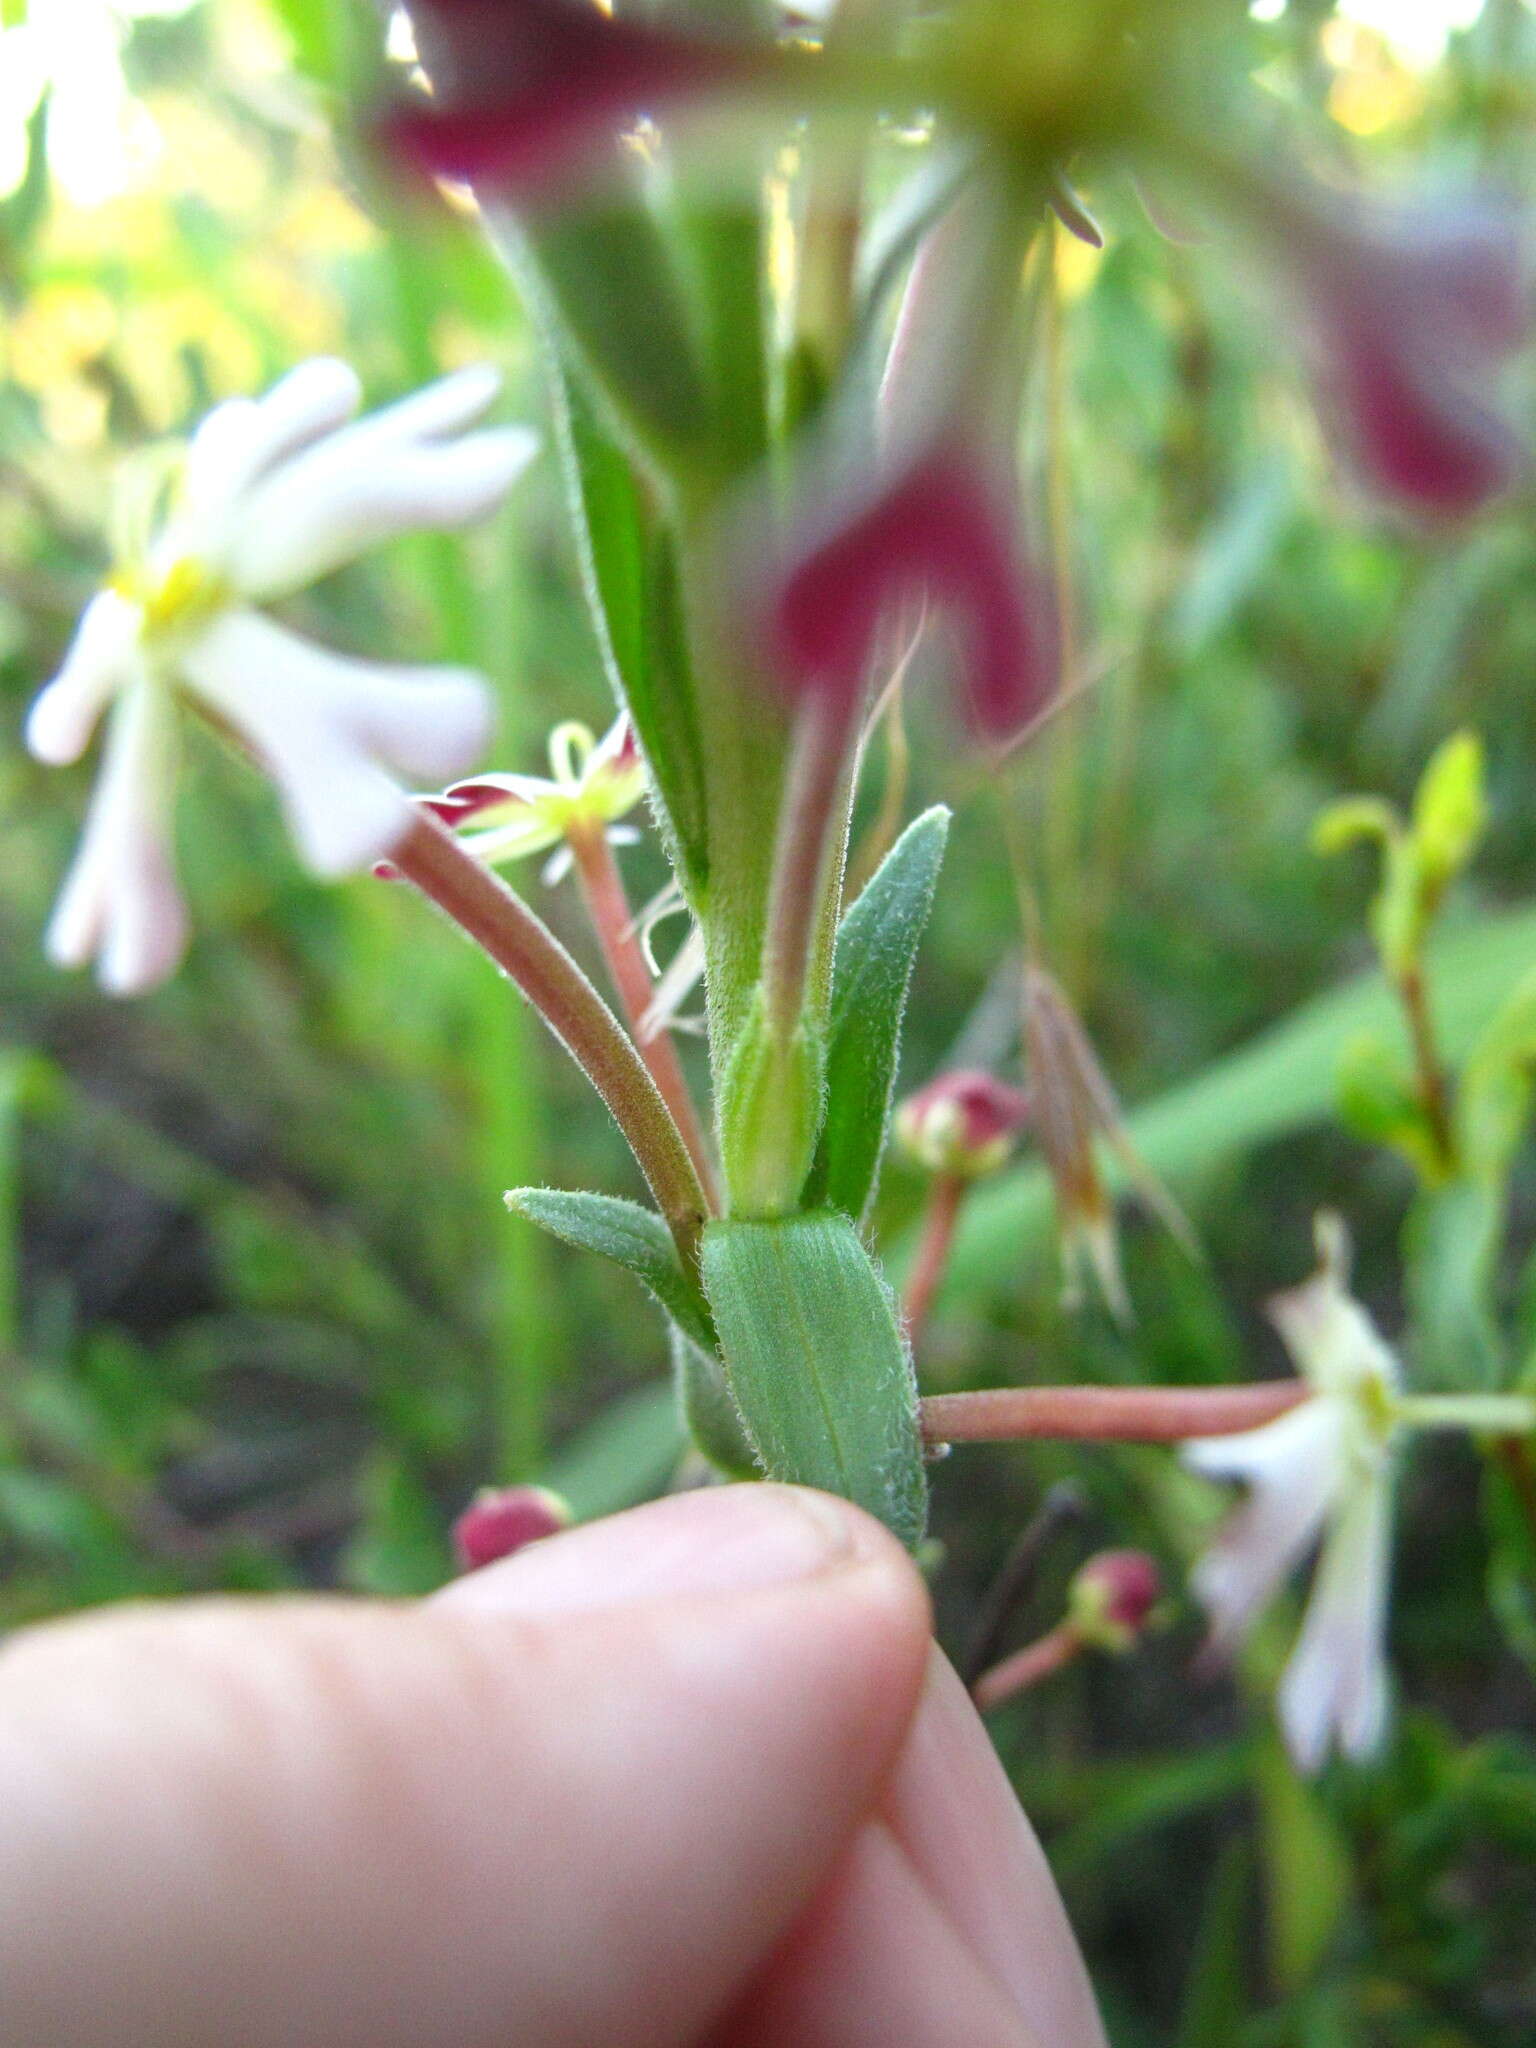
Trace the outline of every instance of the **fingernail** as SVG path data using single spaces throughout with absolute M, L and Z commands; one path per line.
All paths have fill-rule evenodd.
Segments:
M 439 1604 L 516 1614 L 576 1613 L 669 1598 L 747 1592 L 813 1576 L 878 1550 L 888 1540 L 863 1514 L 826 1495 L 791 1487 L 752 1482 L 679 1495 L 558 1535 L 451 1584 L 434 1597 Z

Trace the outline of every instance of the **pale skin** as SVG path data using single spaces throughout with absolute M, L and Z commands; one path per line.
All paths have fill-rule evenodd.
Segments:
M 677 1497 L 542 1543 L 419 1604 L 256 1599 L 129 1607 L 19 1633 L 0 1657 L 0 2045 L 20 2048 L 684 2048 L 1103 2048 L 1092 1993 L 1043 1857 L 957 1679 L 931 1645 L 924 1587 L 893 1540 L 853 1508 L 795 1489 L 754 1485 Z

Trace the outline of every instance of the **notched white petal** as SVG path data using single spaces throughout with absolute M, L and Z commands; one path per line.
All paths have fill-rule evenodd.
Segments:
M 1282 1727 L 1297 1767 L 1308 1773 L 1319 1770 L 1333 1746 L 1357 1761 L 1373 1754 L 1385 1733 L 1389 1704 L 1384 1641 L 1390 1562 L 1391 1481 L 1385 1468 L 1361 1486 L 1338 1517 L 1326 1543 L 1298 1642 L 1282 1678 L 1278 1699 Z
M 258 400 L 236 399 L 217 406 L 199 426 L 187 448 L 183 493 L 191 514 L 222 522 L 239 518 L 238 500 L 277 465 L 323 435 L 331 434 L 356 412 L 363 393 L 355 370 L 339 359 L 319 357 L 298 365 Z
M 96 959 L 101 986 L 116 995 L 138 995 L 166 978 L 181 960 L 187 937 L 186 911 L 176 881 L 171 840 L 171 801 L 175 759 L 171 706 L 158 686 L 141 677 L 120 699 L 113 717 L 101 773 L 93 793 L 82 837 L 48 928 L 45 948 L 56 965 L 77 969 Z
M 86 608 L 58 674 L 39 694 L 29 712 L 25 732 L 27 746 L 35 758 L 50 765 L 64 765 L 78 760 L 88 747 L 98 721 L 112 698 L 132 680 L 136 665 L 136 645 L 141 615 L 138 607 L 112 589 L 101 591 Z
M 1312 1400 L 1260 1429 L 1227 1437 L 1198 1440 L 1182 1447 L 1184 1462 L 1209 1476 L 1239 1478 L 1250 1482 L 1250 1496 L 1230 1514 L 1192 1574 L 1192 1587 L 1210 1615 L 1212 1648 L 1229 1654 L 1256 1616 L 1321 1532 L 1345 1472 L 1341 1416 L 1329 1401 Z
M 455 528 L 481 519 L 498 504 L 538 450 L 538 435 L 522 426 L 494 426 L 467 433 L 461 431 L 482 413 L 500 388 L 495 371 L 474 368 L 454 374 L 395 405 L 313 442 L 267 473 L 247 496 L 228 569 L 239 590 L 255 600 L 282 594 L 329 573 L 377 543 L 417 528 Z
M 330 877 L 364 867 L 391 851 L 413 818 L 411 802 L 386 769 L 435 780 L 464 772 L 486 743 L 491 710 L 484 683 L 469 671 L 431 667 L 413 668 L 355 660 L 317 646 L 250 610 L 229 612 L 185 651 L 187 678 L 218 716 L 244 737 L 277 783 L 299 849 L 315 873 Z

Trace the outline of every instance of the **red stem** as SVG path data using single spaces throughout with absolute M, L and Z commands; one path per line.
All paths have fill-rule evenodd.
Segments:
M 962 1176 L 942 1172 L 932 1181 L 921 1236 L 904 1291 L 903 1308 L 910 1341 L 915 1344 L 925 1324 L 934 1297 L 941 1282 L 952 1245 L 958 1216 L 969 1183 Z
M 1069 1620 L 1064 1620 L 1033 1643 L 1027 1645 L 985 1672 L 972 1687 L 972 1698 L 979 1712 L 991 1710 L 1064 1668 L 1080 1653 L 1083 1643 L 1075 1625 Z
M 862 700 L 854 693 L 843 699 L 828 691 L 812 690 L 796 715 L 773 864 L 762 959 L 763 1002 L 770 1029 L 786 1038 L 799 1023 L 813 962 L 831 914 L 830 901 L 846 848 L 851 774 L 856 753 Z
M 1091 1386 L 1003 1389 L 930 1396 L 921 1402 L 923 1436 L 928 1443 L 1006 1441 L 1036 1439 L 1118 1442 L 1169 1443 L 1210 1435 L 1236 1434 L 1268 1423 L 1310 1397 L 1310 1388 L 1302 1381 L 1287 1380 L 1253 1385 L 1182 1388 L 1130 1388 Z
M 707 1204 L 689 1154 L 668 1109 L 628 1036 L 578 965 L 525 903 L 432 817 L 419 811 L 404 839 L 389 855 L 392 865 L 428 897 L 502 968 L 541 1014 L 596 1088 L 630 1145 L 687 1266 L 693 1267 Z
M 673 1118 L 712 1206 L 717 1205 L 712 1170 L 699 1118 L 671 1036 L 664 1028 L 645 1038 L 641 1028 L 654 994 L 654 986 L 634 925 L 622 877 L 603 827 L 572 829 L 568 839 L 588 913 L 632 1030 L 637 1048 Z

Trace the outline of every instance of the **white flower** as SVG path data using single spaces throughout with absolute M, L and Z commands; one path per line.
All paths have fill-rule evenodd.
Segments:
M 1386 1730 L 1389 1702 L 1385 1649 L 1394 1462 L 1400 1436 L 1409 1427 L 1447 1425 L 1523 1432 L 1536 1427 L 1536 1403 L 1519 1396 L 1414 1396 L 1403 1393 L 1398 1362 L 1361 1305 L 1348 1294 L 1348 1240 L 1341 1220 L 1325 1214 L 1315 1225 L 1321 1268 L 1308 1282 L 1274 1299 L 1270 1313 L 1313 1393 L 1277 1420 L 1251 1431 L 1184 1444 L 1183 1458 L 1203 1474 L 1248 1482 L 1249 1496 L 1227 1521 L 1193 1573 L 1193 1586 L 1211 1614 L 1213 1645 L 1229 1652 L 1319 1536 L 1323 1545 L 1300 1636 L 1281 1679 L 1277 1706 L 1287 1743 L 1300 1770 L 1317 1771 L 1333 1746 L 1352 1759 L 1370 1755 Z
M 469 428 L 493 400 L 500 380 L 486 367 L 463 370 L 370 417 L 355 418 L 362 394 L 356 374 L 339 360 L 315 359 L 295 369 L 262 398 L 226 401 L 204 419 L 183 454 L 170 511 L 130 544 L 110 582 L 87 607 L 60 672 L 34 702 L 26 731 L 32 753 L 52 765 L 77 761 L 110 706 L 106 754 L 81 843 L 47 934 L 50 957 L 68 967 L 96 959 L 102 984 L 120 994 L 146 989 L 172 971 L 185 945 L 186 918 L 174 875 L 171 822 L 177 704 L 192 704 L 248 749 L 276 782 L 300 852 L 317 874 L 339 875 L 384 855 L 411 822 L 410 802 L 389 771 L 436 779 L 464 770 L 484 743 L 490 718 L 484 683 L 470 670 L 351 659 L 301 638 L 259 610 L 350 561 L 371 545 L 417 527 L 456 528 L 490 512 L 531 458 L 537 440 L 523 427 Z
M 571 866 L 570 838 L 574 832 L 599 831 L 613 844 L 635 844 L 640 834 L 618 822 L 640 802 L 646 791 L 646 770 L 628 716 L 623 712 L 600 740 L 580 721 L 563 721 L 552 730 L 546 744 L 552 772 L 548 778 L 516 773 L 483 774 L 451 785 L 440 795 L 423 801 L 459 834 L 466 848 L 487 864 L 496 865 L 556 847 L 542 879 L 551 884 L 561 879 Z

